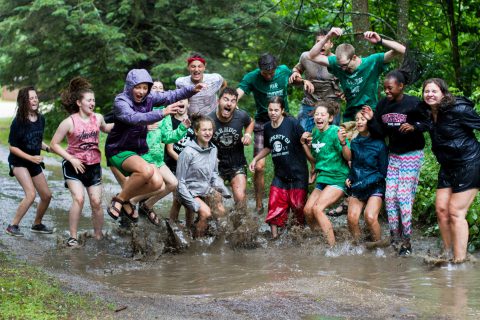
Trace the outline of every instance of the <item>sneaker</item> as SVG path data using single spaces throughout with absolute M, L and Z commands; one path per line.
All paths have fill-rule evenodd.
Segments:
M 72 237 L 71 237 L 67 240 L 66 244 L 68 248 L 69 247 L 74 248 L 79 247 L 79 245 L 78 240 Z
M 407 243 L 409 244 L 402 244 L 400 247 L 399 252 L 399 256 L 407 256 L 411 255 L 412 251 L 412 249 L 411 244 Z
M 10 235 L 17 237 L 23 237 L 24 235 L 20 230 L 19 226 L 17 225 L 8 225 L 6 232 Z
M 53 230 L 48 228 L 44 224 L 40 223 L 41 224 L 32 225 L 31 230 L 31 232 L 46 234 L 52 234 L 53 232 Z

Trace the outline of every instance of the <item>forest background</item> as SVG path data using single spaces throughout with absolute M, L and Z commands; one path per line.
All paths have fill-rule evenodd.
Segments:
M 422 80 L 432 77 L 443 77 L 456 95 L 465 95 L 474 101 L 478 111 L 480 99 L 480 32 L 480 0 L 400 0 L 396 1 L 372 0 L 243 0 L 239 1 L 223 0 L 135 0 L 103 0 L 35 0 L 0 0 L 0 85 L 16 88 L 35 84 L 42 102 L 53 103 L 54 109 L 46 115 L 48 127 L 45 136 L 51 137 L 58 124 L 65 116 L 59 105 L 59 93 L 73 77 L 80 75 L 90 80 L 94 86 L 98 112 L 106 113 L 111 110 L 114 96 L 123 90 L 125 76 L 130 68 L 145 68 L 151 71 L 152 76 L 163 81 L 167 89 L 173 89 L 176 77 L 187 75 L 186 58 L 192 52 L 199 52 L 207 58 L 207 72 L 219 72 L 234 88 L 245 73 L 255 68 L 260 53 L 269 52 L 277 56 L 280 62 L 290 67 L 296 64 L 301 53 L 313 46 L 315 32 L 321 28 L 342 27 L 346 32 L 336 43 L 348 42 L 355 46 L 359 55 L 368 55 L 384 48 L 371 45 L 362 38 L 363 31 L 374 30 L 387 39 L 394 39 L 408 45 L 410 54 L 417 66 L 417 81 L 408 87 L 408 93 L 420 96 Z M 438 233 L 434 204 L 438 166 L 428 145 L 414 209 L 415 218 L 429 235 Z M 480 201 L 478 196 L 467 217 L 470 227 L 469 251 L 480 247 Z M 292 87 L 289 94 L 294 115 L 303 94 L 301 89 Z M 253 103 L 251 97 L 240 102 L 240 108 L 253 112 Z M 390 65 L 391 69 L 398 67 L 399 63 Z

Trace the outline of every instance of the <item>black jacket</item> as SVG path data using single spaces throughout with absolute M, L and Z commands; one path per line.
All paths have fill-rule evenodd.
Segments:
M 432 140 L 432 150 L 440 164 L 447 167 L 457 166 L 471 161 L 480 160 L 480 144 L 475 137 L 473 129 L 480 130 L 480 116 L 475 112 L 473 102 L 463 97 L 456 97 L 455 104 L 441 109 L 439 111 L 436 122 L 432 122 L 429 132 Z M 429 107 L 427 111 L 431 115 Z
M 430 120 L 424 109 L 419 106 L 420 101 L 415 97 L 404 94 L 403 98 L 400 102 L 394 101 L 390 101 L 385 98 L 381 100 L 377 106 L 374 116 L 368 123 L 368 127 L 372 137 L 379 138 L 383 138 L 388 137 L 388 143 L 389 151 L 398 154 L 402 154 L 423 149 L 425 145 L 425 141 L 423 133 L 429 129 L 430 125 Z M 398 130 L 403 123 L 409 123 L 416 129 L 412 132 L 406 133 L 402 133 Z

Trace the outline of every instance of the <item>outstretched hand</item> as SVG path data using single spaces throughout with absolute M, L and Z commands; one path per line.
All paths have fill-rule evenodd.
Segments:
M 197 93 L 204 89 L 205 89 L 209 86 L 205 83 L 199 83 L 195 85 L 194 90 Z
M 295 71 L 294 71 L 289 78 L 288 82 L 290 83 L 288 84 L 292 84 L 295 80 L 299 78 L 301 79 L 301 74 L 299 72 Z
M 362 116 L 368 121 L 372 119 L 374 115 L 374 113 L 371 107 L 366 105 L 363 108 L 362 106 L 361 112 Z
M 343 34 L 343 30 L 342 29 L 337 27 L 334 27 L 328 32 L 327 37 L 330 38 L 335 37 L 339 37 Z
M 339 140 L 341 144 L 345 144 L 346 142 L 346 138 L 347 134 L 345 128 L 343 127 L 339 127 L 339 129 L 337 133 Z
M 378 36 L 378 33 L 371 31 L 366 31 L 364 34 L 364 39 L 368 41 L 373 44 L 376 44 L 381 41 L 381 38 L 379 34 Z

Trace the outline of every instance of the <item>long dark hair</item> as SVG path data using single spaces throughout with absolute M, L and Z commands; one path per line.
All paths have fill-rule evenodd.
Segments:
M 34 87 L 33 86 L 29 86 L 21 89 L 19 91 L 17 98 L 17 110 L 16 117 L 19 121 L 23 122 L 27 122 L 28 120 L 29 113 L 31 112 L 30 107 L 29 95 L 29 91 L 36 91 Z M 31 111 L 38 115 L 39 113 L 38 107 L 37 110 Z
M 422 86 L 422 95 L 427 85 L 432 83 L 438 86 L 444 96 L 440 103 L 439 109 L 442 110 L 446 109 L 454 105 L 455 103 L 455 98 L 450 92 L 448 89 L 448 85 L 447 84 L 443 79 L 439 78 L 431 78 L 424 81 L 424 82 Z
M 84 94 L 89 93 L 93 93 L 92 86 L 85 78 L 81 77 L 74 77 L 70 82 L 67 88 L 64 89 L 61 94 L 61 102 L 67 112 L 71 114 L 79 112 L 79 107 L 75 101 L 80 100 L 84 97 Z

